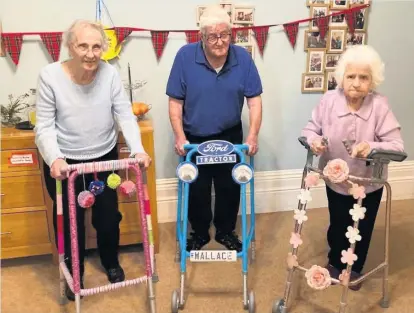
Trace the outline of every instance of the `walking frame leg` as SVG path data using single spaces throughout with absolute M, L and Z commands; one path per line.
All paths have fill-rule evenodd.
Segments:
M 385 228 L 385 232 L 384 255 L 384 259 L 385 265 L 383 275 L 383 296 L 380 305 L 383 308 L 389 308 L 389 292 L 388 288 L 389 262 L 389 237 L 390 233 L 391 211 L 391 203 L 392 195 L 391 188 L 388 182 L 385 183 L 386 195 L 387 199 L 386 200 L 386 207 Z

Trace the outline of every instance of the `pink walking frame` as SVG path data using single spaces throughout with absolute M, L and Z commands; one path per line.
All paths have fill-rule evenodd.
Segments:
M 57 231 L 60 278 L 60 291 L 61 303 L 65 302 L 65 281 L 75 295 L 76 312 L 80 313 L 80 297 L 92 295 L 142 283 L 147 282 L 149 302 L 149 312 L 155 313 L 155 297 L 154 293 L 153 282 L 158 280 L 155 270 L 155 259 L 151 217 L 151 211 L 146 180 L 146 173 L 140 169 L 137 159 L 124 159 L 118 160 L 75 164 L 68 166 L 67 174 L 68 180 L 68 193 L 69 211 L 72 265 L 72 277 L 65 263 L 63 217 L 62 189 L 62 185 L 61 181 L 56 181 L 57 223 Z M 104 172 L 123 169 L 130 169 L 135 173 L 136 179 L 135 183 L 138 199 L 138 209 L 140 217 L 145 261 L 146 268 L 145 275 L 137 278 L 115 283 L 88 289 L 81 289 L 80 282 L 80 274 L 77 226 L 76 219 L 76 199 L 74 183 L 78 175 L 91 173 Z

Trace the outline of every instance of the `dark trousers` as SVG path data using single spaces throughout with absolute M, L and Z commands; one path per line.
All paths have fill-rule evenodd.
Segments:
M 92 224 L 96 231 L 97 235 L 97 244 L 99 251 L 101 263 L 106 269 L 118 266 L 118 249 L 120 234 L 119 224 L 122 218 L 122 216 L 118 210 L 118 200 L 116 191 L 105 185 L 104 192 L 95 197 L 95 202 L 92 208 Z M 68 188 L 67 179 L 62 181 L 62 193 L 64 224 L 64 229 L 65 261 L 71 273 L 72 272 L 71 259 L 71 246 L 69 222 L 68 199 Z M 79 252 L 80 272 L 83 277 L 84 269 L 85 245 L 85 210 L 90 210 L 80 207 L 76 201 L 77 216 L 78 248 Z M 50 175 L 50 168 L 44 163 L 44 174 L 46 186 L 49 194 L 53 202 L 53 219 L 55 234 L 55 241 L 57 245 L 57 216 L 56 193 L 56 181 Z M 67 159 L 67 164 L 75 164 L 84 162 L 103 161 L 114 160 L 118 159 L 118 153 L 116 147 L 111 151 L 102 157 L 95 159 L 82 161 Z M 78 175 L 75 181 L 75 198 L 77 199 L 78 194 L 85 189 L 83 179 L 83 175 Z M 113 172 L 99 172 L 98 179 L 106 183 L 108 175 Z M 89 184 L 94 178 L 94 174 L 88 174 L 84 176 L 87 189 Z
M 357 201 L 351 196 L 339 194 L 328 187 L 326 187 L 330 217 L 330 223 L 327 234 L 328 243 L 330 247 L 330 251 L 328 255 L 329 263 L 340 270 L 345 269 L 346 265 L 341 262 L 341 251 L 349 248 L 350 244 L 346 235 L 348 226 L 353 226 L 354 222 L 349 212 Z M 355 253 L 358 258 L 352 266 L 352 270 L 358 273 L 362 272 L 367 256 L 376 218 L 380 204 L 383 191 L 383 187 L 373 192 L 367 194 L 365 199 L 363 199 L 362 206 L 366 208 L 365 218 L 359 221 L 358 229 L 362 238 L 361 241 L 357 241 L 355 247 Z
M 229 233 L 235 230 L 240 200 L 240 185 L 234 182 L 231 173 L 235 163 L 229 163 L 227 164 L 216 164 L 198 165 L 199 174 L 197 180 L 190 184 L 188 213 L 189 221 L 194 232 L 202 236 L 208 237 L 210 226 L 212 219 L 217 232 Z M 186 134 L 187 140 L 192 144 L 201 143 L 210 140 L 225 140 L 235 144 L 241 144 L 243 139 L 242 123 L 218 134 L 206 137 L 193 136 L 190 134 Z M 212 183 L 214 182 L 215 197 L 214 212 L 214 221 L 212 216 L 211 197 Z M 192 162 L 196 162 L 197 153 L 193 155 Z M 237 156 L 237 163 L 241 159 Z

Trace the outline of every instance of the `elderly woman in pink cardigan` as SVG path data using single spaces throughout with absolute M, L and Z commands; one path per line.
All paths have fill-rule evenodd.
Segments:
M 302 131 L 302 136 L 306 137 L 308 143 L 315 154 L 320 156 L 319 168 L 323 169 L 329 160 L 340 158 L 347 162 L 350 169 L 350 174 L 363 177 L 371 177 L 372 168 L 367 167 L 365 163 L 355 157 L 366 158 L 373 149 L 403 151 L 403 142 L 400 131 L 400 126 L 388 103 L 387 98 L 374 90 L 384 81 L 383 72 L 384 66 L 379 55 L 372 47 L 362 45 L 350 47 L 341 57 L 336 68 L 335 77 L 338 83 L 337 89 L 326 92 L 319 103 L 314 109 L 310 120 Z M 330 218 L 330 223 L 327 234 L 327 238 L 330 249 L 328 256 L 328 263 L 326 267 L 329 271 L 332 277 L 337 278 L 346 265 L 341 262 L 341 251 L 349 248 L 349 242 L 345 235 L 348 226 L 354 224 L 348 210 L 357 202 L 348 192 L 349 186 L 326 182 L 326 188 Z M 362 239 L 357 243 L 355 252 L 358 257 L 352 268 L 351 279 L 356 279 L 361 275 L 366 259 L 375 222 L 383 191 L 383 186 L 367 186 L 363 205 L 367 211 L 364 219 L 360 221 L 359 228 Z M 342 141 L 349 140 L 355 142 L 349 154 Z M 360 290 L 361 284 L 349 287 L 353 290 Z M 328 145 L 324 145 L 322 137 L 328 138 Z

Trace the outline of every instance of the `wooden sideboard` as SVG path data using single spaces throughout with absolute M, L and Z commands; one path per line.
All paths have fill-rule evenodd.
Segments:
M 53 254 L 55 262 L 58 258 L 54 239 L 52 203 L 45 186 L 42 171 L 43 162 L 35 144 L 33 131 L 23 131 L 12 128 L 2 128 L 1 133 L 1 259 L 5 259 L 48 254 Z M 142 243 L 141 225 L 138 210 L 138 204 L 136 195 L 130 198 L 124 196 L 119 193 L 119 209 L 123 217 L 120 226 L 120 246 Z M 155 161 L 153 134 L 153 128 L 150 120 L 139 121 L 143 145 L 146 151 L 152 159 L 152 163 L 147 172 L 149 193 L 152 216 L 152 222 L 155 250 L 158 254 L 159 246 L 156 188 Z M 96 234 L 91 222 L 91 210 L 87 210 L 86 221 L 86 243 L 87 249 L 96 248 Z M 121 132 L 117 144 L 120 158 L 125 158 L 129 156 L 129 151 Z M 120 176 L 125 179 L 125 171 L 120 171 Z M 129 171 L 130 179 L 134 179 L 134 175 Z

